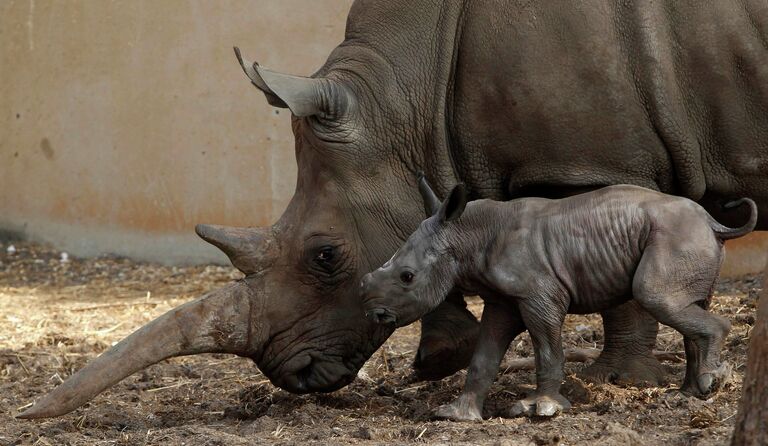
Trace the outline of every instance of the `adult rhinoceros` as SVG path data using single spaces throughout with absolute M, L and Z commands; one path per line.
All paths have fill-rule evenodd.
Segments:
M 760 204 L 761 228 L 767 228 L 768 193 L 768 7 L 764 0 L 572 1 L 539 2 L 508 0 L 438 1 L 358 0 L 350 11 L 345 38 L 313 78 L 287 76 L 244 62 L 246 72 L 272 105 L 292 110 L 299 178 L 296 191 L 283 216 L 269 228 L 197 227 L 198 234 L 224 251 L 246 278 L 161 316 L 96 359 L 21 415 L 28 418 L 55 416 L 69 412 L 122 378 L 163 358 L 206 352 L 226 352 L 251 357 L 275 384 L 294 393 L 335 390 L 351 382 L 360 366 L 391 333 L 364 318 L 357 286 L 362 275 L 386 260 L 423 217 L 423 205 L 418 199 L 415 171 L 423 170 L 441 193 L 462 180 L 474 198 L 508 199 L 527 195 L 562 196 L 615 183 L 631 183 L 695 199 L 716 215 L 721 201 L 748 195 Z M 599 380 L 620 376 L 654 381 L 661 377 L 660 365 L 650 356 L 658 325 L 631 304 L 602 315 L 607 335 L 603 354 L 587 372 Z M 476 334 L 476 323 L 468 314 L 457 295 L 425 320 L 416 366 L 425 375 L 449 374 L 466 363 Z

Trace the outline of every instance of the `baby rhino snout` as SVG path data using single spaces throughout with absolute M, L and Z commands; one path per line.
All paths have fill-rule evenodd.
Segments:
M 362 277 L 360 284 L 360 292 L 364 299 L 368 299 L 367 298 L 371 290 L 373 280 L 372 273 L 367 273 Z
M 387 294 L 386 290 L 387 286 L 383 283 L 384 276 L 377 270 L 366 274 L 361 280 L 360 285 L 360 294 L 362 297 L 365 304 L 369 304 L 372 301 L 385 297 Z
M 361 280 L 360 288 L 366 316 L 373 322 L 379 324 L 388 324 L 396 322 L 396 317 L 392 312 L 382 306 L 381 298 L 383 297 L 380 288 L 376 285 L 376 281 L 373 273 L 368 273 Z

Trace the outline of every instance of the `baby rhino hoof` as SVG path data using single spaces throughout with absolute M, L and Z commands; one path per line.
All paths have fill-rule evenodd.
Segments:
M 697 380 L 700 393 L 703 396 L 710 395 L 718 390 L 726 383 L 731 380 L 732 368 L 727 362 L 723 362 L 717 369 L 709 373 L 700 374 Z
M 559 394 L 552 396 L 545 395 L 539 396 L 532 395 L 522 400 L 517 401 L 511 408 L 509 413 L 511 417 L 526 416 L 551 417 L 563 412 L 567 411 L 571 408 L 571 404 L 566 398 Z
M 442 405 L 436 410 L 435 415 L 438 419 L 442 419 L 456 421 L 481 421 L 482 419 L 481 411 L 475 406 L 464 401 L 460 398 L 450 404 Z

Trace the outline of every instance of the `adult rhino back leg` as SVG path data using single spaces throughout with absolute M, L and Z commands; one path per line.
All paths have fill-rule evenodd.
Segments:
M 421 338 L 413 366 L 417 378 L 424 380 L 438 380 L 451 375 L 468 366 L 473 354 L 479 335 L 479 323 L 472 313 L 468 310 L 463 295 L 459 292 L 452 292 L 441 305 L 432 312 L 424 316 L 421 321 Z
M 661 385 L 665 380 L 665 370 L 659 361 L 653 356 L 652 352 L 655 346 L 658 329 L 658 324 L 655 319 L 632 300 L 620 306 L 601 313 L 603 322 L 605 342 L 602 353 L 594 363 L 583 370 L 581 374 L 590 381 L 599 382 L 614 382 L 632 384 L 638 384 Z

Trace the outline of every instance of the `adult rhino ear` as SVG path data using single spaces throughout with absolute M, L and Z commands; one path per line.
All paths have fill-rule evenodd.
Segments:
M 422 197 L 427 217 L 434 215 L 439 211 L 441 203 L 439 199 L 426 179 L 424 172 L 419 171 L 417 175 L 419 191 Z
M 466 189 L 463 183 L 459 183 L 453 188 L 448 197 L 442 204 L 438 212 L 438 217 L 440 222 L 449 222 L 458 219 L 464 211 L 468 200 Z
M 235 54 L 246 76 L 251 80 L 252 84 L 262 91 L 265 95 L 269 104 L 275 107 L 282 108 L 288 108 L 287 104 L 272 91 L 263 80 L 257 70 L 258 66 L 258 63 L 244 60 L 238 47 L 234 47 Z
M 241 67 L 252 83 L 264 93 L 270 105 L 281 108 L 289 108 L 293 114 L 299 117 L 314 116 L 330 119 L 342 116 L 348 110 L 352 100 L 352 93 L 345 87 L 334 81 L 323 78 L 312 78 L 288 75 L 272 71 L 243 59 L 239 49 L 235 46 L 234 50 Z

